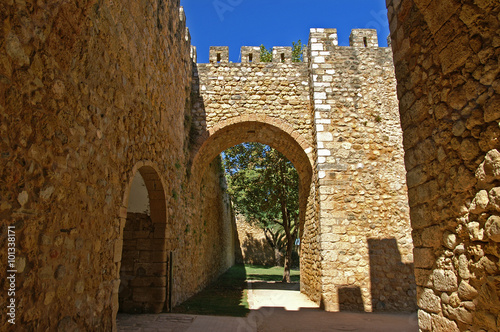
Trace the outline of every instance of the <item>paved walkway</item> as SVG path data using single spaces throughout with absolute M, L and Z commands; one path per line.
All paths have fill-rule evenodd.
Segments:
M 332 332 L 343 331 L 376 332 L 418 332 L 416 314 L 384 314 L 340 312 L 336 313 L 326 312 L 319 309 L 317 305 L 298 291 L 298 284 L 287 285 L 279 283 L 249 282 L 248 300 L 251 311 L 248 316 L 243 318 L 235 317 L 206 316 L 179 314 L 137 315 L 118 314 L 118 331 L 153 332 L 290 332 Z

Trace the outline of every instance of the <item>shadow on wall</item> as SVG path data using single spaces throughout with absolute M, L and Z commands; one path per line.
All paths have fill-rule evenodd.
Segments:
M 193 66 L 193 78 L 191 94 L 191 103 L 190 107 L 191 111 L 191 115 L 185 117 L 185 127 L 189 131 L 188 135 L 189 139 L 187 140 L 188 148 L 191 154 L 188 167 L 191 169 L 193 160 L 204 139 L 208 136 L 206 119 L 207 117 L 204 99 L 200 92 L 200 79 L 197 64 L 193 65 Z
M 342 286 L 344 287 L 339 287 L 338 291 L 339 301 L 339 311 L 364 311 L 364 306 L 361 291 L 359 287 L 355 286 Z
M 254 237 L 253 234 L 246 232 L 244 239 L 239 240 L 241 241 L 242 263 L 247 264 L 269 266 L 274 266 L 275 262 L 274 251 L 265 239 L 259 239 Z M 280 264 L 282 263 L 280 258 Z
M 417 310 L 416 297 L 416 286 L 412 263 L 408 264 L 402 262 L 396 239 L 368 239 L 370 270 L 372 312 L 414 312 Z M 365 311 L 363 297 L 360 287 L 356 286 L 339 286 L 338 291 L 339 311 Z
M 368 243 L 370 263 L 370 273 L 371 287 L 372 307 L 374 312 L 379 311 L 405 311 L 409 312 L 417 310 L 416 297 L 416 287 L 413 267 L 413 263 L 402 263 L 396 239 L 392 238 L 390 239 L 368 239 Z

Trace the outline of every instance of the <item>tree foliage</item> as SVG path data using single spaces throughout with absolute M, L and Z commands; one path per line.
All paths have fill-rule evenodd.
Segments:
M 227 177 L 228 189 L 237 211 L 246 217 L 248 221 L 256 224 L 264 230 L 268 241 L 275 247 L 286 248 L 285 261 L 284 281 L 290 282 L 289 274 L 291 263 L 291 256 L 294 243 L 298 233 L 299 205 L 298 189 L 299 179 L 298 174 L 293 165 L 286 157 L 276 150 L 259 143 L 245 143 L 230 148 L 223 153 L 223 163 Z
M 261 52 L 260 57 L 260 61 L 263 62 L 272 62 L 272 48 L 268 49 L 262 44 L 260 47 Z
M 301 41 L 301 40 L 296 41 L 298 42 L 292 42 L 292 62 L 302 62 L 303 60 L 303 54 L 304 46 Z M 261 52 L 260 59 L 261 62 L 272 62 L 273 58 L 272 48 L 267 49 L 263 44 L 260 47 Z
M 292 42 L 292 62 L 302 62 L 303 60 L 303 51 L 304 47 L 300 39 L 296 42 L 298 43 Z

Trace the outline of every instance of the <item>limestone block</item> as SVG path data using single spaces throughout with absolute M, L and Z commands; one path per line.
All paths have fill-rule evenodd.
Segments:
M 456 247 L 457 243 L 457 235 L 448 231 L 445 231 L 443 235 L 443 242 L 446 248 L 452 250 Z
M 482 256 L 477 265 L 483 269 L 486 273 L 491 274 L 495 274 L 498 272 L 498 268 L 497 264 L 486 256 L 483 257 Z
M 439 291 L 452 292 L 458 290 L 457 282 L 457 278 L 456 274 L 452 271 L 446 270 L 434 270 L 433 275 L 433 281 L 435 289 Z
M 488 193 L 486 190 L 480 190 L 476 195 L 470 206 L 470 212 L 475 214 L 479 214 L 485 211 L 487 207 L 489 202 Z
M 469 279 L 470 277 L 469 265 L 469 261 L 465 254 L 463 254 L 459 256 L 459 264 L 458 266 L 459 276 L 464 279 Z
M 472 300 L 478 295 L 478 291 L 467 282 L 464 280 L 462 280 L 458 289 L 458 294 L 461 299 L 466 300 Z
M 333 137 L 332 133 L 328 132 L 318 132 L 317 135 L 317 140 L 320 141 L 325 142 L 329 141 L 333 141 Z
M 472 324 L 473 320 L 473 316 L 471 312 L 470 312 L 466 309 L 462 307 L 457 307 L 459 308 L 448 308 L 447 311 L 448 317 L 454 320 L 467 324 Z
M 492 208 L 493 208 L 498 212 L 500 212 L 500 187 L 495 187 L 489 191 L 489 202 Z
M 431 314 L 428 313 L 423 310 L 418 310 L 418 320 L 420 329 L 426 331 L 430 331 L 432 328 L 432 318 Z
M 434 315 L 432 315 L 432 331 L 435 332 L 458 332 L 460 331 L 456 323 L 442 316 Z
M 480 184 L 490 183 L 496 179 L 500 179 L 500 152 L 495 149 L 489 151 L 486 155 L 485 160 L 480 165 L 476 171 L 475 175 L 478 180 Z
M 484 229 L 479 226 L 481 225 L 477 222 L 473 221 L 474 222 L 470 222 L 467 224 L 467 228 L 469 235 L 470 239 L 474 241 L 482 241 L 484 238 Z
M 487 221 L 485 225 L 486 234 L 488 238 L 496 242 L 500 242 L 500 217 L 498 216 L 490 216 Z
M 432 289 L 426 288 L 417 288 L 417 299 L 418 297 L 417 303 L 420 308 L 428 312 L 435 313 L 441 313 L 441 301 L 440 297 L 436 295 Z

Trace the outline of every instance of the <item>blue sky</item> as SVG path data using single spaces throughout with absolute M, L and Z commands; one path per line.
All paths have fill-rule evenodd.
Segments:
M 368 28 L 377 29 L 380 46 L 387 46 L 387 38 L 389 34 L 385 4 L 385 0 L 181 0 L 181 4 L 185 10 L 192 39 L 192 44 L 197 47 L 198 63 L 208 63 L 209 46 L 229 46 L 230 61 L 239 62 L 239 55 L 241 46 L 259 46 L 263 44 L 268 48 L 275 46 L 291 46 L 292 42 L 300 39 L 303 43 L 307 43 L 310 28 L 337 28 L 339 37 L 339 45 L 348 46 L 349 35 L 352 29 L 359 28 Z

